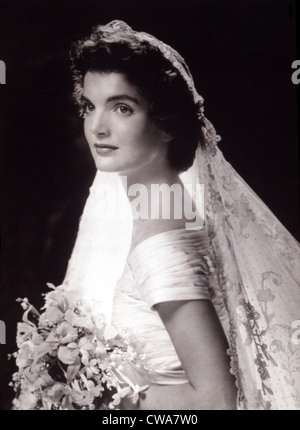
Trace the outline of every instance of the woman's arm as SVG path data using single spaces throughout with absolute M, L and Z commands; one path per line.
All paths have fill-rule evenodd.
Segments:
M 224 333 L 213 306 L 209 300 L 195 300 L 191 301 L 176 301 L 159 303 L 155 307 L 164 323 L 171 338 L 179 358 L 189 380 L 189 383 L 171 386 L 151 386 L 140 399 L 136 408 L 131 405 L 126 399 L 122 405 L 122 409 L 164 409 L 168 410 L 181 409 L 203 410 L 220 409 L 236 409 L 236 403 L 237 391 L 234 378 L 229 371 L 229 358 L 226 352 L 228 347 Z

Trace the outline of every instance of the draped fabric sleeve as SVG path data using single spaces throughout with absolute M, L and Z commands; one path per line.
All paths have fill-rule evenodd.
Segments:
M 186 230 L 180 229 L 162 233 L 149 238 L 138 245 L 130 256 L 128 263 L 138 286 L 142 298 L 152 309 L 155 304 L 162 302 L 185 300 L 191 300 L 210 299 L 209 288 L 209 271 L 206 259 L 208 255 L 208 238 L 205 228 L 199 230 Z

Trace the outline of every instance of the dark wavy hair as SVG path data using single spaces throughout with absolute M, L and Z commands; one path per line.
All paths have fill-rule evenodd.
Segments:
M 126 23 L 119 28 L 112 28 L 110 24 L 96 26 L 89 37 L 72 44 L 70 53 L 71 61 L 71 66 L 74 82 L 74 96 L 81 115 L 83 114 L 83 106 L 81 98 L 83 90 L 83 78 L 88 71 L 101 72 L 117 72 L 125 74 L 129 83 L 135 85 L 149 102 L 149 113 L 157 126 L 171 135 L 173 139 L 169 142 L 168 153 L 168 159 L 171 166 L 179 172 L 186 170 L 192 165 L 199 141 L 204 142 L 198 117 L 198 108 L 186 83 L 178 71 L 168 59 L 164 57 L 160 50 L 147 41 L 141 41 Z

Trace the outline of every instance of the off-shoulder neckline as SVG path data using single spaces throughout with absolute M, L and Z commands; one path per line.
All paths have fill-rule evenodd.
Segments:
M 127 264 L 130 261 L 139 250 L 141 248 L 147 244 L 151 243 L 151 241 L 159 239 L 163 237 L 164 236 L 179 235 L 180 233 L 184 233 L 188 232 L 190 234 L 193 232 L 207 232 L 206 226 L 205 225 L 201 226 L 202 227 L 192 229 L 184 228 L 180 228 L 169 230 L 168 230 L 154 234 L 143 240 L 136 245 L 135 246 L 129 253 L 126 260 Z

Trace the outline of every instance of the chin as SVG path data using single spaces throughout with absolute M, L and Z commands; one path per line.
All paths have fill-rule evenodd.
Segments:
M 105 172 L 118 172 L 119 169 L 117 167 L 114 163 L 103 162 L 102 160 L 95 160 L 95 165 L 98 171 L 99 170 Z
M 118 173 L 122 175 L 123 173 L 125 174 L 136 170 L 137 169 L 137 165 L 133 165 L 130 163 L 119 163 L 111 162 L 111 160 L 101 160 L 97 159 L 96 158 L 95 163 L 97 169 L 103 172 L 111 172 Z

